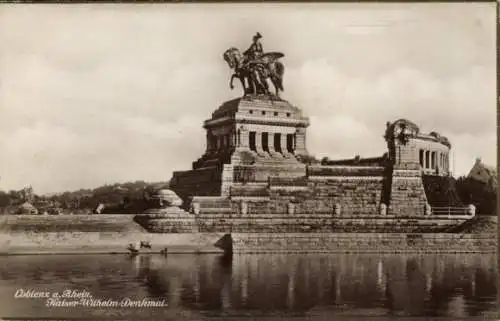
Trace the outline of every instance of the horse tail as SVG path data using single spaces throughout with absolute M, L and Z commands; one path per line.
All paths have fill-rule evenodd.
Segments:
M 285 70 L 284 64 L 279 61 L 276 61 L 275 65 L 276 69 L 277 76 L 278 75 L 280 78 L 284 78 L 283 77 Z
M 276 61 L 275 64 L 275 68 L 278 81 L 279 89 L 282 91 L 284 91 L 283 82 L 283 78 L 285 70 L 284 64 L 279 61 Z

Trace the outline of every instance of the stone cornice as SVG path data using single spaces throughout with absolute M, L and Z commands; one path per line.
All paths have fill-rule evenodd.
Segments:
M 440 138 L 427 134 L 425 134 L 419 133 L 419 134 L 411 138 L 421 140 L 430 141 L 441 144 L 449 148 L 451 148 L 451 144 L 446 137 L 442 136 L 438 137 Z
M 383 180 L 385 176 L 327 176 L 323 176 L 315 175 L 313 176 L 308 176 L 308 179 L 313 180 L 363 180 Z
M 209 119 L 204 121 L 203 127 L 205 128 L 210 127 L 223 125 L 224 124 L 233 122 L 235 120 L 231 117 L 221 117 L 223 118 Z
M 309 123 L 308 119 L 291 119 L 290 121 L 286 120 L 273 120 L 262 118 L 256 118 L 245 117 L 243 118 L 239 118 L 235 119 L 236 123 L 249 124 L 269 125 L 274 126 L 289 126 L 304 127 L 308 127 Z
M 227 124 L 237 123 L 246 124 L 254 124 L 276 126 L 284 126 L 309 127 L 309 119 L 306 117 L 286 119 L 286 118 L 277 119 L 273 119 L 262 117 L 256 117 L 237 115 L 234 118 L 230 117 L 225 117 L 217 119 L 210 119 L 205 121 L 203 126 L 205 129 L 210 127 L 221 126 Z
M 210 119 L 205 121 L 203 125 L 205 129 L 207 128 L 225 125 L 234 123 L 243 124 L 270 125 L 268 126 L 284 126 L 309 127 L 309 120 L 306 116 L 299 119 L 284 119 L 286 118 L 278 119 L 272 119 L 261 117 L 250 117 L 246 116 L 242 117 L 237 115 L 235 118 L 229 117 L 225 117 L 217 119 Z

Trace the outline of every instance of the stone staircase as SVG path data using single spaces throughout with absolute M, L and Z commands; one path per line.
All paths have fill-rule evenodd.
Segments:
M 498 230 L 498 218 L 495 216 L 475 216 L 475 217 L 466 221 L 461 224 L 452 227 L 446 230 L 447 233 L 474 234 L 497 234 Z

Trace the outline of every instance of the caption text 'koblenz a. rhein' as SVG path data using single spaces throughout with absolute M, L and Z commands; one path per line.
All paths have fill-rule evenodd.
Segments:
M 144 298 L 139 300 L 126 297 L 117 300 L 115 299 L 109 299 L 95 298 L 88 290 L 74 290 L 68 289 L 57 292 L 50 292 L 38 291 L 31 289 L 21 289 L 16 290 L 14 297 L 17 299 L 41 299 L 45 301 L 47 307 L 73 307 L 114 308 L 126 307 L 133 308 L 145 308 L 166 307 L 167 303 L 165 299 L 160 299 Z

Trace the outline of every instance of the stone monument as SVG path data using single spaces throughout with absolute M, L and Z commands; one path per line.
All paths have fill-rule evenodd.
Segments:
M 259 40 L 262 36 L 257 32 L 253 44 L 242 56 L 236 48 L 229 48 L 223 56 L 235 73 L 232 77 L 240 78 L 244 91 L 243 96 L 226 102 L 213 112 L 211 118 L 205 121 L 203 126 L 206 131 L 206 149 L 203 155 L 193 163 L 191 170 L 174 173 L 170 187 L 179 194 L 184 201 L 188 201 L 191 196 L 230 196 L 231 187 L 242 183 L 255 182 L 266 183 L 270 176 L 287 177 L 299 177 L 305 175 L 305 165 L 298 161 L 299 157 L 307 156 L 306 141 L 306 130 L 310 122 L 302 113 L 301 109 L 280 98 L 278 93 L 282 90 L 284 66 L 278 59 L 285 55 L 276 52 L 263 53 Z M 268 81 L 275 85 L 276 93 L 270 93 Z
M 362 158 L 358 155 L 353 159 L 312 162 L 306 146 L 306 136 L 309 120 L 298 107 L 280 97 L 283 90 L 284 64 L 279 60 L 285 56 L 279 52 L 264 52 L 260 39 L 262 35 L 257 32 L 249 49 L 242 53 L 234 47 L 225 51 L 223 57 L 233 71 L 230 86 L 234 78 L 240 79 L 243 90 L 243 96 L 222 103 L 203 124 L 206 134 L 206 147 L 204 153 L 194 162 L 189 170 L 174 172 L 169 186 L 183 201 L 182 208 L 194 217 L 198 232 L 249 233 L 345 232 L 368 233 L 443 231 L 468 219 L 471 215 L 457 197 L 449 172 L 448 156 L 451 145 L 447 139 L 435 132 L 422 133 L 417 125 L 403 118 L 387 124 L 384 137 L 387 144 L 387 150 L 382 157 Z M 449 214 L 452 208 L 454 215 L 440 215 L 446 210 Z M 270 92 L 270 83 L 276 91 Z

